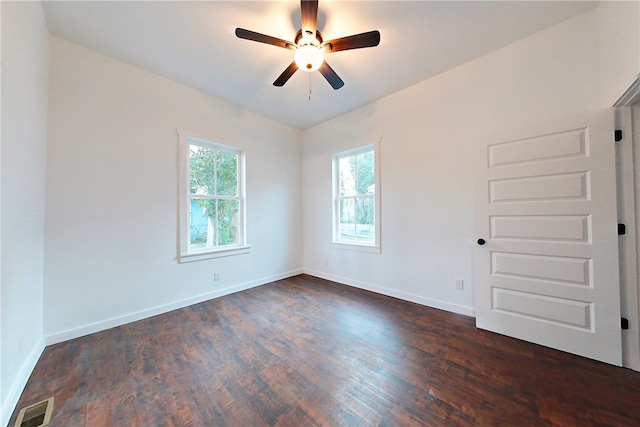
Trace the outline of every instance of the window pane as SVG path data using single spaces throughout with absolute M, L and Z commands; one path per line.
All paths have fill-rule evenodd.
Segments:
M 371 194 L 375 194 L 374 155 L 374 150 L 356 155 L 357 175 L 357 195 Z
M 349 156 L 347 157 L 343 157 L 339 159 L 339 183 L 340 197 L 356 195 L 356 171 L 355 164 L 356 156 Z
M 356 223 L 355 208 L 355 204 L 353 199 L 340 200 L 339 213 L 339 240 L 354 240 L 356 236 L 356 231 L 355 227 Z
M 216 158 L 216 150 L 196 145 L 189 145 L 190 155 L 190 194 L 195 195 L 215 195 L 215 188 L 214 165 Z
M 191 199 L 190 214 L 190 219 L 189 242 L 190 249 L 197 249 L 210 248 L 216 246 L 214 228 L 215 222 L 216 200 L 212 199 Z
M 349 152 L 334 155 L 334 192 L 338 206 L 334 226 L 334 238 L 337 242 L 361 244 L 365 246 L 376 245 L 379 231 L 376 227 L 379 227 L 376 210 L 377 203 L 376 190 L 376 146 L 372 144 L 358 148 Z
M 375 241 L 374 214 L 374 197 L 363 197 L 355 199 L 357 220 L 356 229 L 356 240 L 364 242 L 371 242 Z
M 216 172 L 217 178 L 217 195 L 230 196 L 238 196 L 237 170 L 238 156 L 236 153 L 219 150 L 217 158 L 217 168 Z
M 239 243 L 239 229 L 240 215 L 239 217 L 240 205 L 239 200 L 219 200 L 218 205 L 218 218 L 217 222 L 218 226 L 218 245 L 230 245 Z

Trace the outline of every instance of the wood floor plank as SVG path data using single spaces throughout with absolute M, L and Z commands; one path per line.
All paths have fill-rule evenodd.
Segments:
M 472 319 L 304 275 L 300 275 L 46 348 L 21 397 L 17 409 L 53 395 L 57 398 L 51 426 L 75 427 L 164 426 L 512 426 L 640 426 L 640 373 L 612 366 L 476 329 Z

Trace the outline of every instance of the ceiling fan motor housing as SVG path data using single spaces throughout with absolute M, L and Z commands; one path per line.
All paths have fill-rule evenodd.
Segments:
M 313 39 L 310 43 L 318 46 L 322 46 L 323 39 L 321 34 L 320 31 L 316 31 L 315 41 Z M 295 38 L 295 42 L 298 46 L 303 38 L 303 33 L 301 28 L 296 34 Z M 308 39 L 308 36 L 307 38 L 304 39 Z

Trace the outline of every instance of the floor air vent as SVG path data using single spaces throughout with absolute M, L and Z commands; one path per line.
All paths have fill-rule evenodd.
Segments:
M 21 409 L 19 413 L 14 427 L 43 427 L 48 425 L 51 419 L 54 405 L 54 396 L 37 403 L 33 404 Z

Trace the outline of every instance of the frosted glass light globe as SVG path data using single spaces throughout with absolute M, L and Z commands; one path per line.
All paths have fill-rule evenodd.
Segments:
M 322 49 L 316 46 L 309 44 L 299 47 L 294 54 L 294 60 L 298 68 L 306 72 L 312 72 L 317 70 L 321 66 L 324 61 L 324 53 Z

